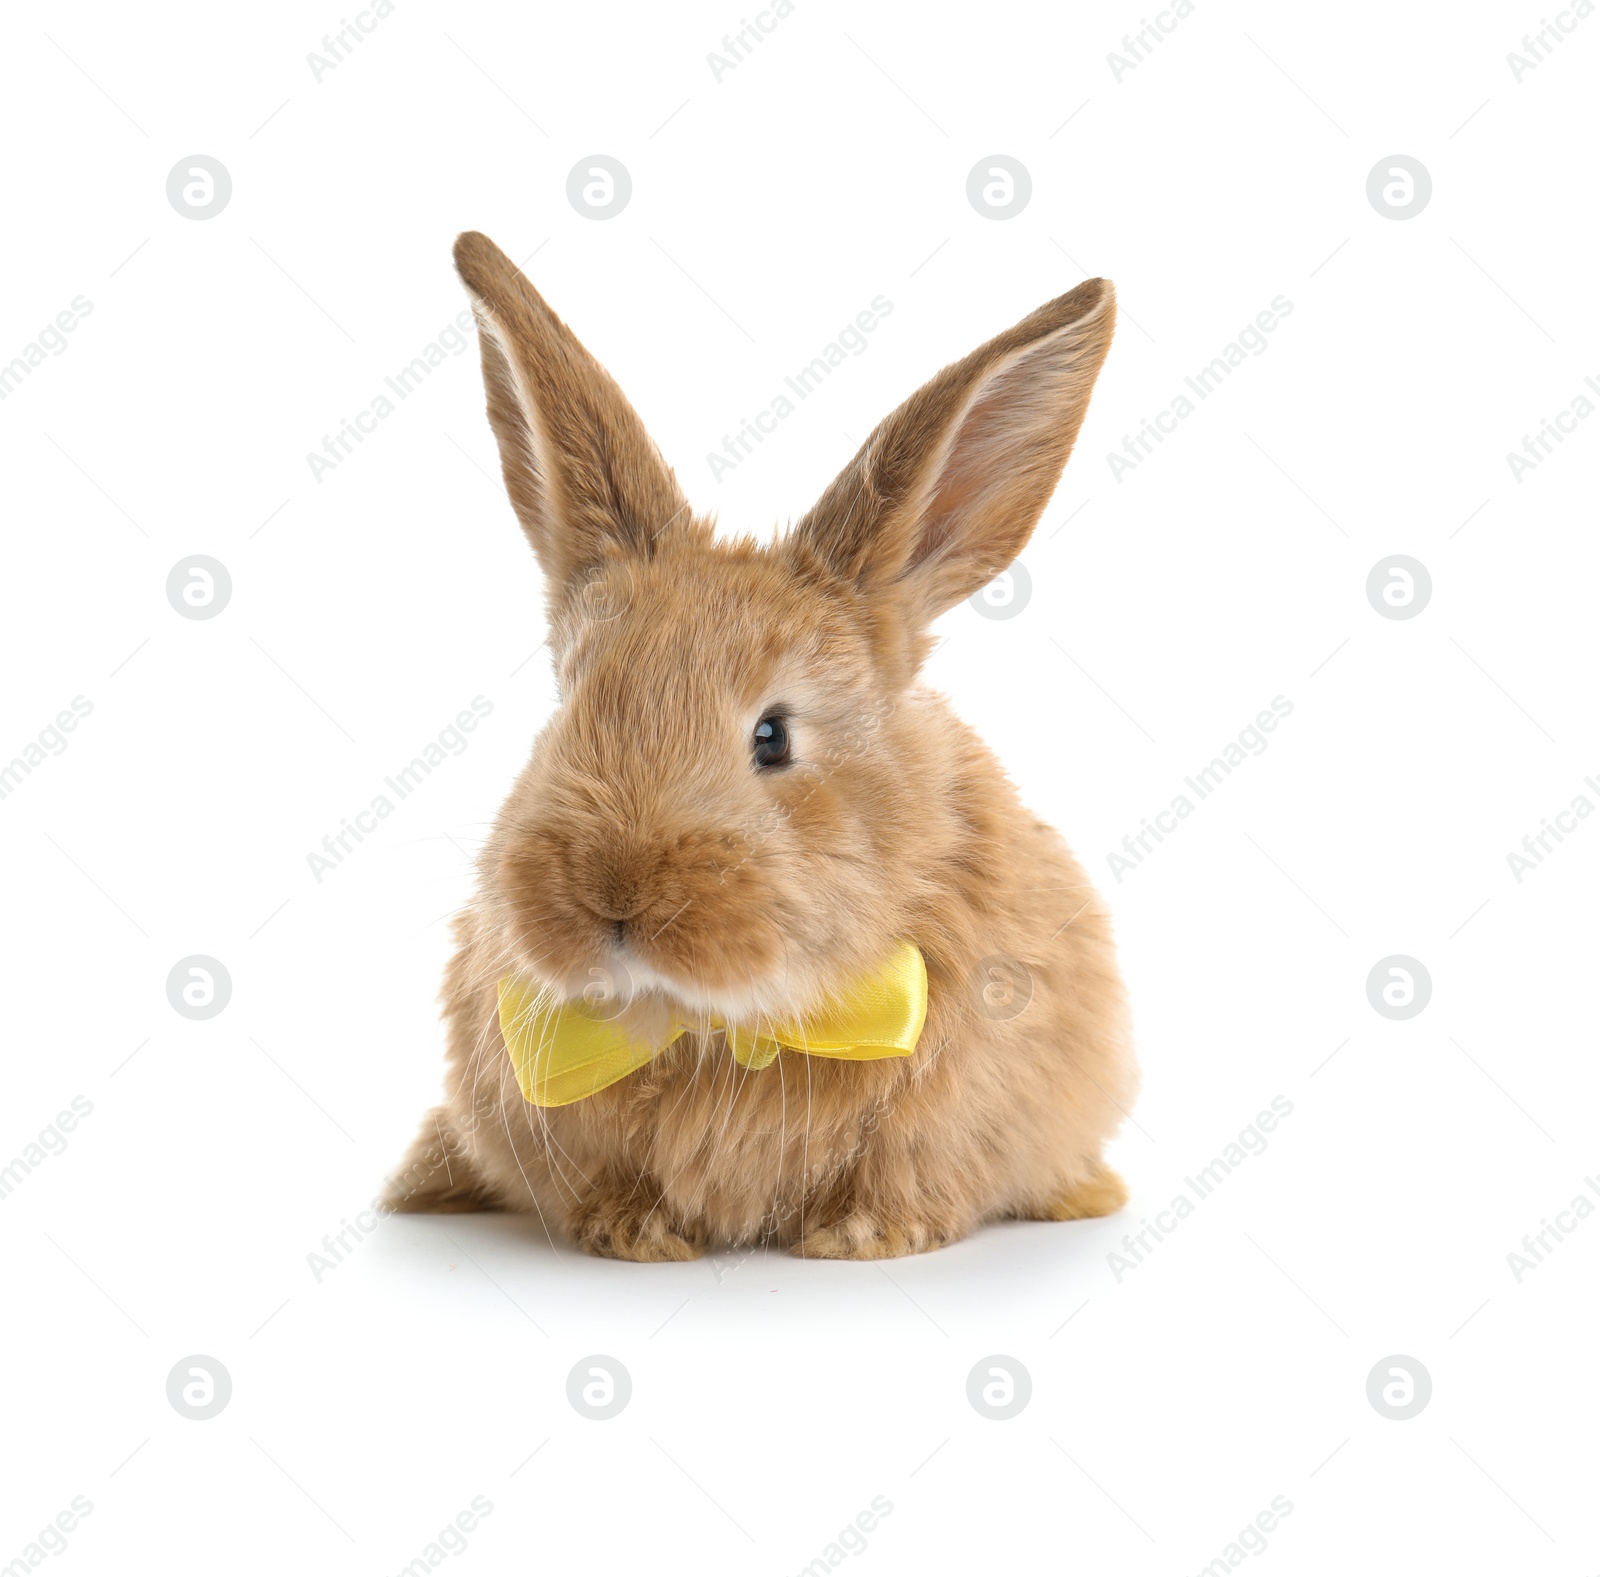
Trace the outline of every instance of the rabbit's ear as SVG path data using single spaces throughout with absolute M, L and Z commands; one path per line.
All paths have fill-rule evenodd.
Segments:
M 570 590 L 589 568 L 619 549 L 649 557 L 663 533 L 688 522 L 689 505 L 633 408 L 610 377 L 552 311 L 510 259 L 483 234 L 467 231 L 457 239 L 453 258 L 470 295 L 478 324 L 489 419 L 498 441 L 506 490 L 552 588 Z
M 948 366 L 882 422 L 793 532 L 794 546 L 823 560 L 832 573 L 871 597 L 891 597 L 914 630 L 984 585 L 1009 564 L 1025 545 L 1058 482 L 1087 408 L 1093 384 L 1110 344 L 1116 313 L 1110 281 L 1094 279 L 1051 302 L 957 363 Z

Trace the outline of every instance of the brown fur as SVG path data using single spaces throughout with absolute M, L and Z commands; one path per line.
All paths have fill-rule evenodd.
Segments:
M 890 416 L 805 518 L 771 545 L 719 541 L 690 508 L 623 395 L 503 254 L 482 235 L 463 235 L 455 254 L 479 321 L 489 410 L 512 503 L 545 572 L 562 700 L 493 828 L 443 991 L 450 1036 L 446 1100 L 429 1118 L 387 1200 L 399 1210 L 527 1210 L 590 1252 L 637 1260 L 690 1259 L 710 1246 L 772 1242 L 815 1257 L 879 1258 L 931 1249 L 1002 1216 L 1064 1221 L 1119 1209 L 1126 1191 L 1100 1157 L 1137 1084 L 1106 911 L 1059 836 L 1025 810 L 997 761 L 939 697 L 914 684 L 931 619 L 984 585 L 1022 549 L 1060 477 L 1111 338 L 1115 304 L 1107 281 L 1083 283 L 941 373 Z M 630 1077 L 566 1108 L 538 1109 L 522 1100 L 497 1023 L 495 981 L 513 972 L 570 999 L 599 976 L 631 978 L 623 1021 L 646 1035 L 675 1013 L 699 1025 Z M 914 1056 L 856 1063 L 787 1052 L 759 1073 L 737 1065 L 710 1017 L 759 1025 L 800 1017 L 907 937 L 925 954 L 931 992 L 927 1025 Z M 777 702 L 791 719 L 795 765 L 759 773 L 750 762 L 751 728 Z M 1019 960 L 1031 978 L 1031 1000 L 1014 1017 L 985 1004 L 984 961 Z

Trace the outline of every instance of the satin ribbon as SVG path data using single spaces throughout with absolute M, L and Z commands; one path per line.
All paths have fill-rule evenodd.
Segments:
M 503 1037 L 525 1100 L 545 1108 L 577 1102 L 637 1071 L 694 1025 L 676 1020 L 660 1044 L 638 1040 L 617 1022 L 600 1016 L 585 1002 L 550 1003 L 542 989 L 514 976 L 498 981 L 499 1018 Z M 869 1060 L 911 1055 L 927 1018 L 927 976 L 922 954 L 907 941 L 878 969 L 862 977 L 804 1022 L 772 1025 L 765 1034 L 713 1017 L 708 1027 L 723 1030 L 737 1060 L 748 1069 L 765 1069 L 784 1048 L 831 1058 Z

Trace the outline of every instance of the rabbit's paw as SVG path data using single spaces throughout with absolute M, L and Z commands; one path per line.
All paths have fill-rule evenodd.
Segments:
M 799 1257 L 868 1260 L 894 1258 L 939 1248 L 963 1235 L 957 1228 L 917 1220 L 893 1219 L 876 1212 L 857 1210 L 831 1223 L 809 1228 L 792 1250 Z
M 701 1257 L 707 1249 L 707 1235 L 701 1226 L 672 1221 L 658 1201 L 639 1193 L 603 1192 L 579 1207 L 572 1224 L 572 1235 L 582 1251 L 597 1256 L 641 1262 L 686 1261 Z
M 1063 1221 L 1101 1217 L 1114 1213 L 1126 1204 L 1128 1196 L 1127 1186 L 1118 1174 L 1102 1163 L 1096 1161 L 1084 1177 L 1062 1186 L 1040 1211 L 1028 1213 L 1036 1219 Z
M 449 1110 L 440 1106 L 428 1114 L 421 1131 L 399 1167 L 387 1181 L 381 1199 L 381 1209 L 391 1212 L 424 1213 L 459 1213 L 503 1210 L 504 1203 L 480 1175 L 456 1133 Z

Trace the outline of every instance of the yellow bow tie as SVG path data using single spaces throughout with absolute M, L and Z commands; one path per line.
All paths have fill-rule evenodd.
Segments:
M 499 1020 L 524 1099 L 541 1107 L 561 1106 L 581 1100 L 635 1072 L 694 1025 L 674 1021 L 660 1045 L 637 1040 L 618 1023 L 597 1016 L 585 1002 L 549 1003 L 545 992 L 513 976 L 498 981 Z M 927 1016 L 927 977 L 921 951 L 903 942 L 880 969 L 859 979 L 826 1007 L 803 1023 L 774 1025 L 762 1035 L 712 1017 L 709 1027 L 723 1030 L 738 1062 L 750 1069 L 766 1068 L 785 1047 L 815 1055 L 864 1061 L 912 1054 Z

